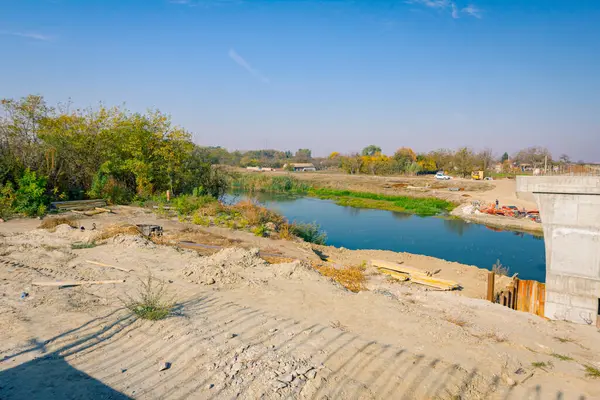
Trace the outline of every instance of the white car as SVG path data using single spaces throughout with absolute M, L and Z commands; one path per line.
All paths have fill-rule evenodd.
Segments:
M 445 173 L 441 171 L 437 173 L 436 172 L 435 178 L 439 180 L 450 180 L 451 178 L 450 176 L 443 174 Z

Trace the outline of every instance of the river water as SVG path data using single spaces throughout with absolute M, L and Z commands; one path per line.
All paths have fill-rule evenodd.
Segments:
M 421 217 L 403 213 L 338 206 L 332 201 L 306 197 L 296 197 L 287 195 L 257 194 L 256 200 L 269 208 L 279 212 L 291 221 L 318 223 L 327 234 L 327 244 L 352 250 L 361 249 L 375 249 L 420 254 L 488 269 L 498 260 L 509 269 L 510 274 L 518 273 L 521 279 L 533 279 L 541 282 L 545 282 L 545 252 L 543 238 L 527 234 L 508 231 L 497 231 L 479 224 L 468 223 L 462 220 L 433 217 Z

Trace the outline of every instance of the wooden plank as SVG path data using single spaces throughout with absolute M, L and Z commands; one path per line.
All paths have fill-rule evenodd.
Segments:
M 439 278 L 435 278 L 427 275 L 427 272 L 413 267 L 402 265 L 397 263 L 380 260 L 371 260 L 371 264 L 381 269 L 381 268 L 409 275 L 409 279 L 413 282 L 443 290 L 452 290 L 460 288 L 460 285 L 456 282 Z
M 126 280 L 102 280 L 100 281 L 68 281 L 46 282 L 31 282 L 35 286 L 46 286 L 57 287 L 70 286 L 93 285 L 105 284 L 124 283 Z
M 489 271 L 488 274 L 488 279 L 487 284 L 488 282 L 487 289 L 487 300 L 491 302 L 494 302 L 494 294 L 495 278 L 495 274 L 493 271 Z
M 392 277 L 395 279 L 403 282 L 409 280 L 409 276 L 406 274 L 401 273 L 391 270 L 383 268 L 378 268 L 378 272 L 379 271 Z
M 103 267 L 116 269 L 125 272 L 130 272 L 134 270 L 130 269 L 127 269 L 111 265 L 93 261 L 89 260 L 85 260 L 85 262 L 95 265 Z
M 460 288 L 460 285 L 456 282 L 448 280 L 437 278 L 425 276 L 418 276 L 410 275 L 410 281 L 416 283 L 424 285 L 446 291 L 458 289 Z
M 404 265 L 398 263 L 381 260 L 371 260 L 372 265 L 379 268 L 386 268 L 386 269 L 402 273 L 406 273 L 412 275 L 420 275 L 427 276 L 427 271 Z

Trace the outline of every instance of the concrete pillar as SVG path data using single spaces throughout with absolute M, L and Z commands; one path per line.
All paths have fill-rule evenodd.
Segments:
M 551 319 L 564 320 L 585 324 L 597 324 L 599 320 L 600 294 L 600 177 L 582 176 L 549 176 L 539 177 L 517 176 L 517 196 L 522 197 L 534 197 L 538 205 L 543 226 L 546 255 L 546 293 L 545 316 Z

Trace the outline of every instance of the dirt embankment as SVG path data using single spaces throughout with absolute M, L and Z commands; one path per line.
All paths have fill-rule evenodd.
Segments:
M 87 249 L 72 244 L 89 243 L 98 233 L 89 230 L 94 222 L 100 231 L 115 222 L 150 223 L 158 221 L 154 215 L 133 207 L 118 207 L 115 215 L 101 215 L 79 221 L 86 231 L 61 226 L 54 232 L 35 229 L 39 220 L 11 221 L 0 225 L 0 326 L 0 399 L 43 398 L 171 398 L 175 399 L 284 398 L 311 399 L 324 398 L 507 399 L 534 396 L 541 398 L 600 398 L 599 381 L 590 375 L 600 367 L 600 346 L 595 328 L 548 320 L 455 293 L 431 291 L 417 285 L 393 282 L 367 268 L 367 291 L 352 293 L 319 274 L 309 265 L 320 258 L 315 249 L 341 264 L 358 262 L 362 259 L 403 257 L 389 252 L 354 252 L 326 247 L 313 248 L 305 243 L 274 241 L 228 230 L 200 229 L 168 220 L 159 221 L 165 228 L 165 242 L 177 237 L 234 247 L 220 252 L 207 248 L 205 253 L 156 244 L 140 236 L 116 236 Z M 156 322 L 139 320 L 123 308 L 122 298 L 135 294 L 148 272 L 167 283 L 168 293 L 177 299 L 175 316 Z M 57 281 L 126 280 L 116 284 L 64 288 L 32 286 L 32 281 Z M 279 265 L 266 263 L 252 248 L 284 257 Z M 409 257 L 407 263 L 423 262 L 423 268 L 434 269 L 434 259 Z M 91 264 L 88 260 L 122 268 L 118 269 Z M 446 270 L 459 269 L 459 264 L 447 263 Z

